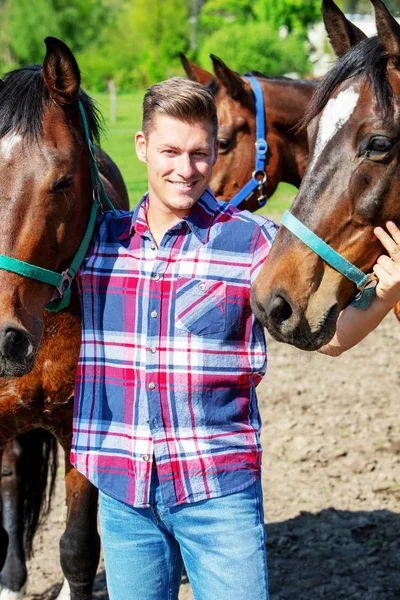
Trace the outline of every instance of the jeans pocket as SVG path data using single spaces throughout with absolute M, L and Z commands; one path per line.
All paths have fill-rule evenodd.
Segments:
M 226 325 L 226 286 L 225 282 L 185 278 L 178 278 L 176 295 L 175 314 L 175 324 L 176 328 L 185 330 L 196 335 L 202 335 L 213 334 L 225 331 Z

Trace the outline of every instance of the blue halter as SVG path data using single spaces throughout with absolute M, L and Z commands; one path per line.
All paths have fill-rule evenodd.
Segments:
M 258 186 L 259 194 L 258 198 L 259 206 L 262 207 L 266 204 L 267 198 L 263 191 L 263 187 L 267 180 L 267 176 L 265 168 L 265 164 L 268 146 L 265 136 L 265 125 L 264 102 L 262 89 L 258 81 L 253 77 L 248 76 L 247 78 L 251 85 L 255 99 L 256 111 L 256 140 L 255 169 L 252 174 L 251 178 L 248 182 L 228 203 L 237 207 L 251 195 Z
M 356 285 L 359 291 L 352 305 L 364 311 L 368 307 L 375 294 L 375 289 L 377 282 L 376 278 L 374 274 L 365 274 L 339 254 L 296 218 L 290 211 L 286 211 L 282 219 L 281 223 L 332 267 Z

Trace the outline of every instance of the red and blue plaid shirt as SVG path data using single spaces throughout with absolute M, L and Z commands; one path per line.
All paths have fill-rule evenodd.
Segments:
M 187 216 L 168 231 L 157 249 L 147 224 L 146 215 L 149 200 L 146 196 L 132 213 L 120 212 L 117 218 L 109 211 L 99 219 L 91 248 L 80 271 L 78 282 L 82 301 L 82 343 L 77 373 L 72 462 L 94 485 L 107 494 L 136 507 L 148 507 L 153 456 L 156 463 L 164 503 L 167 507 L 224 495 L 246 488 L 259 477 L 261 464 L 260 421 L 255 390 L 266 369 L 266 349 L 263 328 L 250 311 L 250 286 L 267 255 L 277 227 L 266 219 L 218 203 L 208 189 Z

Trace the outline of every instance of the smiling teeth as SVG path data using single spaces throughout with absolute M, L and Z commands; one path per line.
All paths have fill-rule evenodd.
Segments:
M 190 182 L 171 182 L 174 186 L 181 187 L 192 187 L 194 186 L 194 182 L 188 183 Z

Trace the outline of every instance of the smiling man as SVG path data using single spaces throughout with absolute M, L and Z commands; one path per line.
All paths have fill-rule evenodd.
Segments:
M 260 420 L 255 389 L 266 369 L 266 349 L 263 328 L 250 311 L 250 287 L 267 256 L 277 227 L 266 219 L 217 203 L 208 186 L 218 147 L 216 107 L 211 93 L 199 84 L 176 77 L 149 88 L 143 102 L 143 127 L 136 137 L 137 157 L 147 165 L 149 190 L 132 213 L 106 213 L 99 219 L 90 249 L 78 277 L 82 306 L 82 342 L 77 374 L 72 464 L 100 489 L 100 522 L 110 600 L 177 600 L 183 563 L 197 600 L 268 600 L 268 589 L 261 482 Z M 374 268 L 379 279 L 375 300 L 367 311 L 344 310 L 340 318 L 337 336 L 322 351 L 334 355 L 344 351 L 371 331 L 400 297 L 400 230 L 391 222 L 387 233 L 377 228 L 376 233 L 391 257 L 381 256 Z
M 137 156 L 148 166 L 148 191 L 133 213 L 105 213 L 99 221 L 90 250 L 79 275 L 83 318 L 81 356 L 78 364 L 72 459 L 74 465 L 100 489 L 100 522 L 110 600 L 177 600 L 183 563 L 197 600 L 267 600 L 268 590 L 261 482 L 260 418 L 254 389 L 266 370 L 266 350 L 262 328 L 250 311 L 250 286 L 271 245 L 277 227 L 270 221 L 217 203 L 208 187 L 218 150 L 216 107 L 211 93 L 200 84 L 177 77 L 150 87 L 143 100 L 143 130 L 136 135 Z

